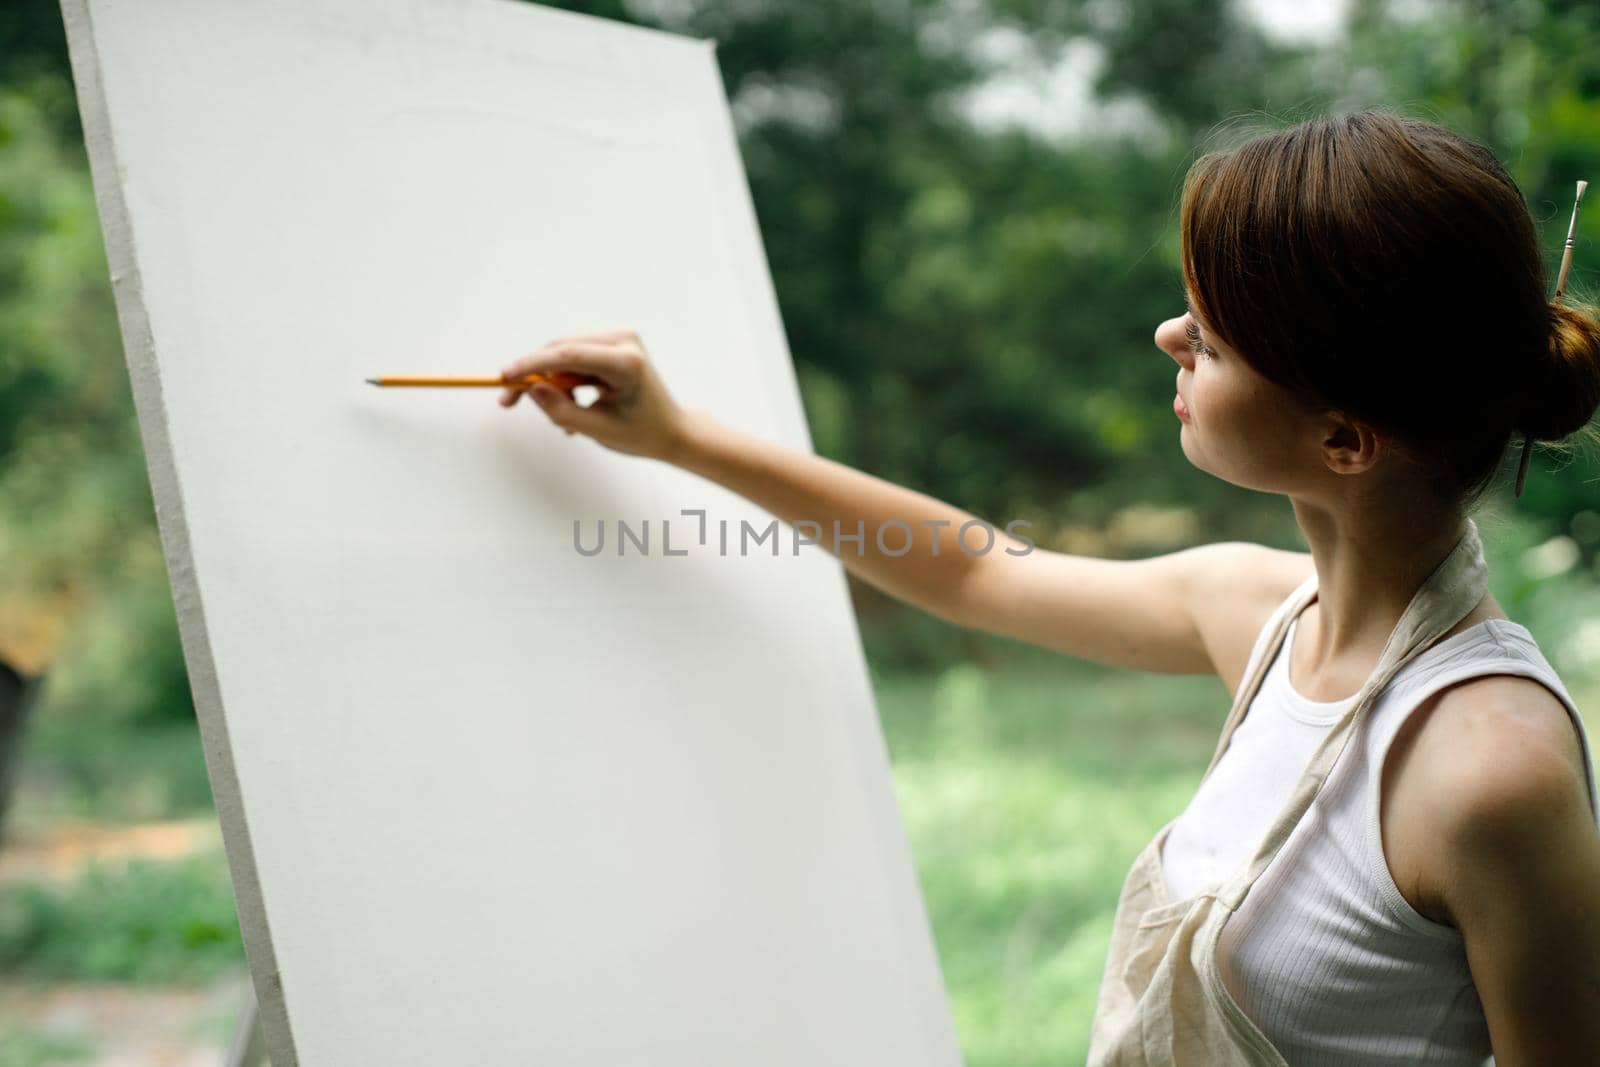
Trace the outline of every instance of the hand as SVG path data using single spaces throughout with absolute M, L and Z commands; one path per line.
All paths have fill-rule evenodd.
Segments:
M 614 451 L 660 459 L 670 459 L 682 442 L 685 417 L 648 360 L 639 336 L 628 328 L 562 337 L 502 368 L 502 377 L 510 382 L 532 373 L 563 376 L 527 384 L 510 384 L 498 400 L 503 407 L 513 407 L 526 391 L 551 420 L 570 434 L 581 432 Z M 587 408 L 578 405 L 570 392 L 575 377 L 583 376 L 598 387 L 601 395 Z

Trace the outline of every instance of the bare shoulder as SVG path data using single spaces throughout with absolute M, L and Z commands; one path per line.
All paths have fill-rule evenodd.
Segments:
M 1232 541 L 1199 546 L 1195 552 L 1190 587 L 1190 610 L 1217 673 L 1231 695 L 1236 693 L 1256 640 L 1269 617 L 1295 589 L 1315 572 L 1311 554 L 1279 549 L 1250 542 Z
M 1407 723 L 1415 735 L 1409 747 L 1416 770 L 1435 786 L 1445 788 L 1445 807 L 1458 813 L 1487 813 L 1546 790 L 1565 791 L 1576 785 L 1581 799 L 1587 789 L 1580 738 L 1563 702 L 1537 679 L 1515 675 L 1491 674 L 1468 678 L 1437 693 L 1412 713 Z
M 1435 920 L 1454 924 L 1452 889 L 1463 884 L 1463 867 L 1481 862 L 1484 856 L 1504 856 L 1548 830 L 1593 827 L 1581 739 L 1561 699 L 1533 678 L 1502 674 L 1472 677 L 1433 695 L 1412 711 L 1394 739 L 1383 770 L 1380 814 L 1386 855 L 1397 886 L 1417 910 Z
M 1499 1063 L 1600 1063 L 1600 914 L 1592 904 L 1600 887 L 1600 838 L 1588 795 L 1579 735 L 1560 698 L 1533 679 L 1501 675 L 1476 677 L 1443 692 L 1416 734 L 1409 768 L 1397 786 L 1395 812 L 1401 818 L 1400 831 L 1411 835 L 1415 860 L 1398 847 L 1389 858 L 1416 869 L 1407 899 L 1423 914 L 1458 931 Z

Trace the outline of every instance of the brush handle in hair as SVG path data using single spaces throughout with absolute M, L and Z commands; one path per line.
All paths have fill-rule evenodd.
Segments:
M 1553 301 L 1559 303 L 1562 298 L 1571 264 L 1575 245 L 1575 234 L 1578 211 L 1588 182 L 1580 179 L 1577 183 L 1577 191 L 1573 210 L 1564 244 L 1563 255 Z

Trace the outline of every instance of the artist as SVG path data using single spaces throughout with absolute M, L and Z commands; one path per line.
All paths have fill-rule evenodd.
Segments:
M 1050 552 L 965 554 L 952 539 L 970 513 L 841 465 L 742 433 L 676 404 L 632 331 L 564 337 L 503 369 L 507 380 L 550 370 L 594 374 L 604 382 L 592 407 L 545 383 L 507 388 L 499 400 L 509 408 L 528 392 L 554 424 L 618 451 L 670 462 L 734 490 L 780 518 L 844 525 L 945 521 L 943 552 L 923 540 L 908 554 L 833 552 L 858 577 L 938 617 L 1103 663 L 1165 673 L 1217 673 L 1235 699 L 1214 759 L 1190 804 L 1138 856 L 1122 890 L 1092 1029 L 1092 1064 L 1480 1065 L 1492 1052 L 1498 1067 L 1600 1064 L 1600 847 L 1593 766 L 1578 709 L 1535 641 L 1491 596 L 1474 514 L 1510 454 L 1524 458 L 1533 441 L 1559 442 L 1585 428 L 1600 404 L 1600 317 L 1591 305 L 1562 301 L 1571 243 L 1551 299 L 1534 223 L 1518 186 L 1487 149 L 1433 123 L 1373 108 L 1344 117 L 1312 120 L 1202 155 L 1186 177 L 1180 206 L 1185 311 L 1157 326 L 1153 341 L 1175 364 L 1178 444 L 1195 467 L 1238 486 L 1287 496 L 1310 552 L 1219 542 L 1144 560 L 1106 560 Z

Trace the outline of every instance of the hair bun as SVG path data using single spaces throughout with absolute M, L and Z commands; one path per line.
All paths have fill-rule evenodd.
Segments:
M 1600 315 L 1594 307 L 1580 303 L 1558 303 L 1552 300 L 1547 307 L 1550 328 L 1547 355 L 1539 361 L 1527 393 L 1526 406 L 1518 421 L 1521 432 L 1536 440 L 1559 440 L 1585 426 L 1600 407 Z

